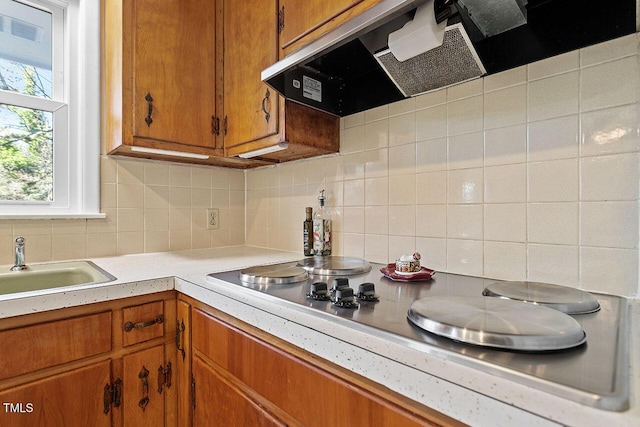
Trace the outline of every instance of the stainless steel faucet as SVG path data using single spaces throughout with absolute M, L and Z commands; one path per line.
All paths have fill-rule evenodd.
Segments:
M 14 271 L 20 271 L 29 269 L 25 262 L 25 240 L 22 236 L 15 239 L 15 257 L 14 266 L 9 270 Z

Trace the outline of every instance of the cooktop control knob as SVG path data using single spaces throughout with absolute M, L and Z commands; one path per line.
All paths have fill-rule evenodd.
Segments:
M 375 292 L 375 285 L 369 281 L 364 283 L 360 284 L 358 288 L 358 292 L 356 296 L 359 300 L 364 301 L 378 301 L 379 299 L 378 295 Z
M 325 301 L 330 300 L 330 294 L 328 290 L 328 285 L 324 282 L 315 282 L 310 285 L 310 290 L 306 297 L 314 300 Z
M 336 291 L 349 288 L 349 278 L 340 277 L 335 279 L 334 280 L 333 288 L 331 290 L 331 294 L 335 294 L 337 292 Z
M 355 301 L 353 289 L 347 287 L 347 288 L 340 289 L 336 290 L 334 299 L 333 304 L 336 306 L 344 308 L 357 308 L 358 306 L 357 302 Z

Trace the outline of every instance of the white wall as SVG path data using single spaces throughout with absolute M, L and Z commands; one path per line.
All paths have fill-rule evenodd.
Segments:
M 335 215 L 334 254 L 356 256 L 384 263 L 416 250 L 423 254 L 423 264 L 437 270 L 496 278 L 540 280 L 630 296 L 638 295 L 640 93 L 639 34 L 635 34 L 494 75 L 343 118 L 340 155 L 247 171 L 246 244 L 303 252 L 301 232 L 305 206 L 317 206 L 317 191 L 325 188 Z

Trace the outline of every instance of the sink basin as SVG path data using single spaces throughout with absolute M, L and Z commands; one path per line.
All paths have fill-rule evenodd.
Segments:
M 72 261 L 70 262 L 61 262 L 42 264 L 30 264 L 28 270 L 20 271 L 10 271 L 10 265 L 0 272 L 0 295 L 70 286 L 103 283 L 117 279 L 90 261 Z

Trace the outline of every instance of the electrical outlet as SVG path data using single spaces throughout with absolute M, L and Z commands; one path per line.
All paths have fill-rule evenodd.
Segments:
M 219 209 L 217 208 L 211 208 L 207 209 L 207 229 L 219 229 Z

